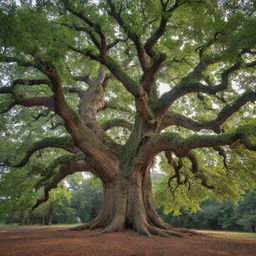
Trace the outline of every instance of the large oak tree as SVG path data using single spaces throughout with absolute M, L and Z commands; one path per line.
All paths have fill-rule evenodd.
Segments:
M 131 227 L 141 234 L 182 235 L 164 222 L 156 212 L 152 195 L 150 170 L 157 155 L 162 152 L 175 172 L 168 181 L 169 185 L 203 186 L 211 190 L 217 189 L 216 180 L 211 181 L 198 162 L 198 158 L 207 160 L 204 148 L 209 148 L 216 159 L 208 162 L 213 165 L 217 161 L 223 160 L 223 170 L 227 169 L 234 150 L 241 146 L 249 152 L 256 149 L 253 103 L 256 99 L 255 83 L 256 23 L 255 1 L 159 0 L 117 0 L 81 1 L 57 0 L 39 1 L 22 1 L 17 5 L 10 3 L 2 4 L 0 11 L 1 77 L 2 83 L 0 88 L 3 135 L 6 149 L 14 144 L 1 159 L 3 165 L 8 166 L 13 170 L 30 166 L 30 176 L 38 177 L 34 187 L 43 189 L 43 196 L 33 205 L 34 209 L 49 198 L 49 191 L 67 176 L 77 172 L 87 171 L 97 176 L 102 182 L 104 195 L 102 208 L 98 217 L 89 223 L 82 225 L 77 229 L 103 227 L 106 233 Z M 39 165 L 34 155 L 43 150 L 42 161 Z M 16 153 L 17 144 L 22 144 L 21 153 Z M 223 171 L 219 178 L 228 173 Z M 163 94 L 163 87 L 169 89 Z M 185 160 L 187 164 L 185 170 L 183 166 Z

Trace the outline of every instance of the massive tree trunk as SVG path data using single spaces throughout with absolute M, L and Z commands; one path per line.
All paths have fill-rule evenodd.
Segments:
M 141 234 L 147 235 L 154 234 L 166 236 L 169 235 L 184 236 L 181 232 L 177 232 L 169 225 L 163 221 L 156 211 L 153 199 L 150 175 L 150 165 L 142 166 L 136 165 L 129 171 L 120 169 L 119 173 L 113 181 L 107 182 L 102 181 L 103 187 L 103 202 L 101 210 L 98 216 L 90 222 L 72 229 L 79 230 L 87 228 L 93 229 L 96 228 L 104 228 L 104 232 L 120 231 L 126 228 L 131 228 Z M 130 175 L 124 175 L 128 173 Z

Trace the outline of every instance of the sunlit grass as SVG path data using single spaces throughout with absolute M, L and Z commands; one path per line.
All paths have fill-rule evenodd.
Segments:
M 256 239 L 256 233 L 243 232 L 225 231 L 221 231 L 203 230 L 196 230 L 198 231 L 202 233 L 203 233 L 215 236 L 216 237 L 223 237 L 233 239 Z
M 17 223 L 9 224 L 0 223 L 0 230 L 4 230 L 21 229 L 25 229 L 42 228 L 46 229 L 53 228 L 67 228 L 72 227 L 77 225 L 79 224 L 62 224 L 46 225 L 18 225 Z

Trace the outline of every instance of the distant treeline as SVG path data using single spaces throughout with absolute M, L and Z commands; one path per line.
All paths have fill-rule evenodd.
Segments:
M 0 198 L 0 223 L 10 224 L 17 223 L 20 225 L 31 225 L 35 224 L 46 225 L 57 224 L 84 223 L 96 217 L 101 207 L 102 189 L 101 185 L 97 180 L 91 179 L 85 179 L 78 184 L 78 182 L 70 183 L 68 188 L 64 184 L 58 187 L 58 189 L 51 192 L 49 200 L 31 213 L 29 209 L 29 205 L 26 205 L 27 201 L 23 204 L 17 204 L 19 200 L 10 198 Z
M 192 214 L 182 210 L 182 214 L 178 216 L 173 216 L 171 212 L 167 215 L 163 213 L 164 206 L 159 207 L 157 210 L 165 220 L 167 222 L 174 226 L 181 227 L 200 229 L 221 230 L 232 230 L 237 231 L 256 232 L 256 192 L 249 192 L 244 196 L 244 200 L 240 201 L 236 204 L 231 201 L 223 202 L 218 202 L 214 200 L 209 200 L 202 202 L 200 206 L 201 210 L 196 213 Z

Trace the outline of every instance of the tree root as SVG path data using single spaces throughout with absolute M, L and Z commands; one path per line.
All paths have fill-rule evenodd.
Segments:
M 80 231 L 86 229 L 92 229 L 90 230 L 97 228 L 99 228 L 103 226 L 102 224 L 103 222 L 102 218 L 96 217 L 95 219 L 87 223 L 74 227 L 73 227 L 67 230 L 78 231 Z
M 120 230 L 124 229 L 125 217 L 121 215 L 117 215 L 107 227 L 106 225 L 106 228 L 101 232 L 104 233 L 108 233 L 118 231 L 122 231 Z
M 177 232 L 179 232 L 185 234 L 189 236 L 204 236 L 204 234 L 196 231 L 188 230 L 190 229 L 178 228 L 173 229 Z
M 150 221 L 148 222 L 152 225 L 150 226 L 155 226 L 161 229 L 167 230 L 171 230 L 172 228 L 169 224 L 164 221 L 161 218 L 158 214 L 154 213 L 152 214 L 151 214 L 149 219 Z
M 136 221 L 134 228 L 138 234 L 145 235 L 145 236 L 156 235 L 164 237 L 170 237 L 172 236 L 184 238 L 194 236 L 200 236 L 204 234 L 198 232 L 186 229 L 178 228 L 172 228 L 169 224 L 163 225 L 164 222 L 157 223 L 162 225 L 154 226 L 156 225 L 151 225 L 147 223 Z M 105 225 L 104 231 L 100 232 L 101 233 L 109 233 L 123 230 L 124 228 L 124 217 L 122 216 L 116 216 L 109 225 Z M 86 229 L 91 229 L 100 228 L 104 227 L 104 222 L 102 218 L 97 217 L 93 220 L 87 223 L 74 227 L 67 229 L 74 231 L 78 231 Z
M 70 228 L 67 230 L 76 231 L 80 231 L 85 229 L 89 229 L 91 224 L 91 222 L 90 222 L 88 223 L 87 223 L 77 226 Z
M 166 228 L 166 225 L 164 228 L 160 228 L 150 225 L 143 223 L 137 223 L 136 228 L 137 233 L 141 235 L 149 236 L 152 235 L 156 235 L 164 237 L 169 237 L 173 236 L 178 237 L 185 238 L 193 236 L 200 236 L 204 234 L 194 231 L 193 231 L 186 229 L 172 228 L 170 227 Z M 116 217 L 110 224 L 106 226 L 104 230 L 100 232 L 101 234 L 114 232 L 123 230 L 124 228 L 122 224 L 121 225 L 122 222 L 120 218 Z M 96 218 L 92 221 L 75 227 L 70 228 L 67 230 L 78 231 L 79 231 L 87 229 L 93 229 L 102 227 L 102 225 L 100 225 L 102 221 L 101 220 Z
M 194 231 L 183 228 L 175 228 L 170 225 L 161 219 L 161 217 L 156 214 L 152 214 L 150 217 L 150 223 L 154 230 L 153 232 L 149 231 L 153 234 L 154 233 L 163 232 L 168 234 L 168 236 L 186 237 L 191 236 L 197 236 L 202 235 L 204 234 Z M 157 228 L 157 230 L 154 229 Z
M 146 224 L 142 222 L 137 222 L 136 225 L 136 230 L 138 234 L 142 235 L 149 236 L 151 235 L 149 230 L 148 229 Z
M 172 236 L 184 238 L 188 237 L 187 235 L 180 232 L 179 232 L 172 230 L 167 230 L 158 228 L 153 226 L 149 226 L 148 229 L 151 234 L 157 235 L 165 237 L 169 237 Z

